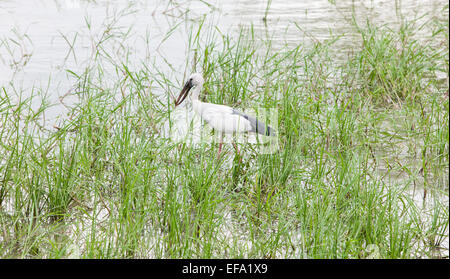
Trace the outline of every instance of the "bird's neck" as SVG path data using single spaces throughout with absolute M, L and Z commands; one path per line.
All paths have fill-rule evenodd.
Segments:
M 202 88 L 202 87 L 201 83 L 200 85 L 194 87 L 192 92 L 191 95 L 191 100 L 194 101 L 198 101 L 199 99 L 199 95 Z
M 200 86 L 196 86 L 193 90 L 190 96 L 192 105 L 194 111 L 200 115 L 201 115 L 201 111 L 202 103 L 199 99 L 199 95 L 202 87 Z

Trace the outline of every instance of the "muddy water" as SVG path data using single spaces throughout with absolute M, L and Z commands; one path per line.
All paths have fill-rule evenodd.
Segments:
M 175 70 L 177 76 L 183 72 L 188 58 L 187 48 L 188 34 L 193 25 L 188 22 L 205 19 L 204 25 L 213 24 L 224 33 L 232 34 L 241 26 L 253 26 L 259 40 L 269 36 L 275 48 L 286 45 L 308 44 L 329 39 L 331 35 L 344 35 L 337 45 L 338 51 L 345 53 L 358 42 L 355 32 L 348 23 L 354 17 L 359 24 L 364 24 L 368 18 L 372 22 L 396 28 L 403 19 L 414 19 L 426 13 L 422 21 L 441 15 L 441 10 L 446 2 L 441 0 L 417 1 L 412 0 L 394 1 L 364 1 L 346 0 L 342 1 L 312 0 L 304 1 L 282 0 L 184 1 L 164 1 L 160 0 L 134 1 L 37 0 L 24 2 L 19 0 L 0 1 L 0 83 L 4 84 L 12 80 L 21 85 L 26 90 L 33 86 L 46 88 L 51 78 L 50 96 L 63 95 L 69 85 L 65 69 L 80 70 L 92 59 L 93 41 L 100 41 L 100 34 L 108 23 L 118 19 L 118 25 L 125 34 L 128 27 L 133 26 L 126 39 L 113 37 L 124 46 L 119 55 L 127 53 L 132 62 L 148 61 L 152 63 L 170 76 Z M 128 13 L 120 14 L 127 7 Z

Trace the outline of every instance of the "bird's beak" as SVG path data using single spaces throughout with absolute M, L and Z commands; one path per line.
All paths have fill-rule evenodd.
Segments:
M 190 90 L 193 86 L 190 81 L 187 81 L 185 85 L 179 95 L 176 101 L 175 102 L 175 107 L 179 105 L 184 101 L 188 94 Z

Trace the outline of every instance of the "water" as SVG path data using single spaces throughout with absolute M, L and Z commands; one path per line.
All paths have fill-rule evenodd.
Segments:
M 376 24 L 386 24 L 392 28 L 397 28 L 403 19 L 414 19 L 426 13 L 424 20 L 441 15 L 440 11 L 446 2 L 441 0 L 419 1 L 410 0 L 398 1 L 335 1 L 317 0 L 301 1 L 271 1 L 265 21 L 267 1 L 164 1 L 160 0 L 134 1 L 33 0 L 24 5 L 22 0 L 0 1 L 0 83 L 4 84 L 13 80 L 22 84 L 25 91 L 33 87 L 47 87 L 51 78 L 50 96 L 62 96 L 71 85 L 64 69 L 81 70 L 92 58 L 92 39 L 98 37 L 105 24 L 112 21 L 124 8 L 129 7 L 130 13 L 120 17 L 118 24 L 125 31 L 129 26 L 133 26 L 131 33 L 123 43 L 122 53 L 129 52 L 131 61 L 152 62 L 170 76 L 176 74 L 178 80 L 189 58 L 187 51 L 187 33 L 192 26 L 189 21 L 198 21 L 205 17 L 205 25 L 213 24 L 224 33 L 234 33 L 241 26 L 253 26 L 258 39 L 264 40 L 270 37 L 274 48 L 280 48 L 286 45 L 309 44 L 330 39 L 334 35 L 344 34 L 337 44 L 337 52 L 344 54 L 359 43 L 356 33 L 348 23 L 354 15 L 358 24 L 364 24 L 367 19 Z

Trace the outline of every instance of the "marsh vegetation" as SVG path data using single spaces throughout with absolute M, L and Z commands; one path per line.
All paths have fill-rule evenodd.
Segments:
M 42 83 L 27 83 L 26 68 L 40 48 L 26 32 L 15 29 L 0 38 L 0 61 L 10 72 L 0 85 L 0 258 L 383 258 L 415 258 L 448 257 L 449 193 L 448 4 L 438 0 L 433 14 L 425 13 L 409 18 L 400 17 L 394 26 L 362 18 L 353 11 L 345 14 L 339 23 L 344 31 L 330 31 L 324 39 L 293 20 L 288 27 L 300 36 L 283 41 L 266 27 L 276 20 L 277 1 L 265 1 L 257 24 L 237 25 L 226 31 L 216 26 L 219 10 L 214 3 L 201 2 L 209 12 L 203 14 L 178 1 L 161 2 L 153 9 L 156 15 L 164 18 L 164 34 L 157 37 L 130 23 L 130 18 L 139 13 L 140 4 L 131 1 L 124 7 L 112 10 L 100 19 L 86 16 L 81 30 L 58 34 L 66 49 L 57 79 L 54 74 Z M 206 78 L 203 94 L 208 102 L 226 104 L 240 109 L 259 108 L 276 110 L 278 150 L 270 154 L 259 154 L 251 144 L 241 144 L 241 155 L 236 154 L 231 145 L 224 146 L 226 155 L 218 161 L 216 142 L 202 142 L 195 145 L 161 136 L 161 130 L 174 113 L 173 99 L 182 87 L 185 77 L 196 70 Z M 171 49 L 163 44 L 183 33 L 182 54 L 182 63 L 175 65 L 171 62 Z M 339 10 L 339 1 L 329 1 L 326 8 Z M 94 5 L 80 0 L 80 5 Z

